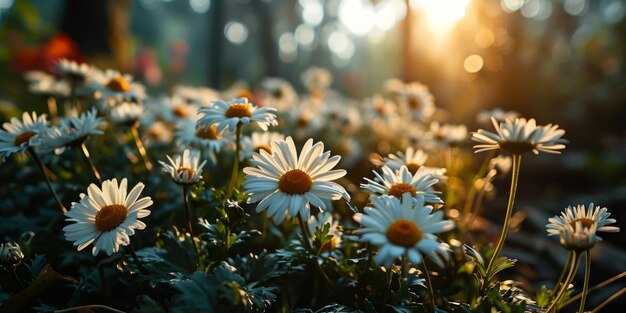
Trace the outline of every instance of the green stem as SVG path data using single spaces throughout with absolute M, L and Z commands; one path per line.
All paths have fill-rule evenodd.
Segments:
M 507 206 L 505 218 L 501 235 L 497 245 L 491 258 L 486 272 L 488 278 L 490 275 L 492 270 L 496 260 L 497 260 L 505 242 L 508 231 L 509 225 L 513 210 L 514 203 L 517 187 L 520 169 L 521 161 L 521 155 L 515 153 L 513 156 L 512 175 L 510 192 Z
M 149 171 L 153 169 L 153 166 L 148 157 L 147 154 L 146 150 L 141 140 L 140 136 L 138 132 L 138 123 L 136 123 L 130 127 L 130 130 L 136 145 L 136 147 L 138 151 L 142 158 L 145 168 Z
M 591 258 L 590 250 L 587 250 L 585 254 L 585 271 L 584 282 L 581 301 L 579 309 L 579 313 L 584 313 L 584 309 L 587 295 L 588 291 L 588 287 L 589 279 L 591 268 L 591 261 L 590 256 Z
M 404 279 L 408 279 L 409 265 L 410 265 L 408 261 L 408 252 L 405 252 L 402 257 L 402 276 Z
M 304 238 L 303 239 L 303 240 L 305 247 L 308 251 L 312 251 L 312 247 L 310 243 L 310 237 L 308 228 L 300 215 L 298 214 L 297 218 L 299 223 L 300 228 Z
M 58 111 L 56 99 L 54 96 L 48 96 L 46 100 L 50 116 L 50 120 L 56 123 L 57 115 L 58 115 Z
M 600 283 L 590 288 L 589 287 L 588 293 L 590 293 L 595 291 L 606 286 L 611 283 L 620 279 L 626 276 L 626 272 L 623 272 L 619 274 Z M 569 298 L 568 300 L 563 303 L 563 306 L 566 306 L 572 303 L 578 299 L 582 297 L 582 293 L 580 293 L 576 295 Z
M 230 199 L 231 196 L 235 186 L 237 180 L 239 169 L 239 161 L 240 141 L 242 124 L 238 122 L 236 129 L 236 149 L 233 162 L 233 172 L 232 170 L 231 180 L 228 187 L 226 197 L 225 199 Z
M 573 252 L 568 250 L 568 254 L 566 262 L 563 267 L 563 269 L 558 279 L 555 284 L 553 294 L 554 292 L 558 293 L 561 287 L 562 289 L 563 287 L 563 280 L 567 274 L 570 266 L 570 262 L 574 261 L 573 260 Z
M 424 258 L 422 261 L 422 265 L 424 273 L 428 291 L 430 300 L 429 299 L 430 308 L 430 312 L 434 313 L 436 310 L 434 295 L 434 291 L 432 285 L 432 284 L 428 270 Z
M 568 274 L 564 282 L 563 286 L 553 300 L 551 304 L 550 304 L 545 312 L 550 313 L 556 310 L 560 299 L 564 295 L 568 288 L 568 287 L 573 280 L 580 260 L 580 255 L 575 250 L 573 253 L 573 257 Z
M 101 185 L 102 184 L 102 180 L 101 176 L 94 163 L 86 146 L 83 141 L 83 143 L 81 143 L 81 148 L 82 154 L 84 158 L 91 170 L 98 183 Z
M 475 181 L 479 179 L 485 175 L 487 171 L 489 163 L 495 154 L 495 150 L 491 150 L 482 163 L 477 173 L 473 178 L 471 183 L 471 187 L 463 209 L 463 220 L 465 220 L 472 210 L 473 212 L 474 202 L 476 195 L 477 190 L 474 185 Z M 465 226 L 464 235 L 470 228 L 471 224 L 477 214 L 473 214 L 471 221 L 469 225 Z
M 617 292 L 612 295 L 591 311 L 591 313 L 596 313 L 598 312 L 607 305 L 611 302 L 615 300 L 621 296 L 625 293 L 626 293 L 626 287 L 624 287 Z
M 390 291 L 392 278 L 393 274 L 391 268 L 387 269 L 386 268 L 387 274 L 387 279 L 386 288 L 384 292 L 384 295 L 382 300 L 380 312 L 385 312 L 385 306 L 387 302 L 388 296 Z
M 481 204 L 485 194 L 487 186 L 493 181 L 493 176 L 489 177 L 490 176 L 487 176 L 484 181 L 480 191 L 476 199 L 476 203 L 475 207 L 476 208 L 471 211 L 471 217 L 469 222 L 466 226 L 465 232 L 463 236 L 472 229 L 473 224 L 478 216 L 480 215 L 482 207 Z
M 137 266 L 138 270 L 140 273 L 144 273 L 144 269 L 137 256 L 134 248 L 131 241 L 130 243 L 129 241 L 128 249 L 132 256 L 133 260 Z
M 67 212 L 66 208 L 61 201 L 58 195 L 52 185 L 50 179 L 47 174 L 47 172 L 45 166 L 35 151 L 32 147 L 29 147 L 27 151 L 33 160 L 34 160 L 44 177 L 48 187 L 60 208 L 63 214 Z
M 192 246 L 193 246 L 196 257 L 196 261 L 199 262 L 199 255 L 195 242 L 195 238 L 193 230 L 193 225 L 191 217 L 188 196 L 188 190 L 189 186 L 183 185 L 182 190 L 183 188 L 183 196 L 185 212 L 185 216 L 187 224 L 187 229 L 190 235 L 191 241 Z

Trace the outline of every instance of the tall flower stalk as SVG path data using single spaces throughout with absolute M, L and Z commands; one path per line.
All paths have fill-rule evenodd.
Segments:
M 143 161 L 145 168 L 149 171 L 153 169 L 153 166 L 147 155 L 146 149 L 145 148 L 142 142 L 138 131 L 139 123 L 135 123 L 130 127 L 130 131 L 135 143 L 137 149 Z
M 231 196 L 236 184 L 238 178 L 239 168 L 239 155 L 241 147 L 241 134 L 242 124 L 238 123 L 236 127 L 236 148 L 233 160 L 233 168 L 231 176 L 231 180 L 230 180 L 225 199 L 230 199 Z
M 102 178 L 100 173 L 94 163 L 86 146 L 84 142 L 82 142 L 81 145 L 81 153 L 84 158 L 85 161 L 91 170 L 94 177 L 98 183 L 98 184 L 102 184 Z
M 66 208 L 63 204 L 55 190 L 52 185 L 45 166 L 37 154 L 35 150 L 30 146 L 27 151 L 38 167 L 40 171 L 44 177 L 47 185 L 59 207 L 63 214 L 67 212 Z
M 487 268 L 487 273 L 491 273 L 496 260 L 497 260 L 502 249 L 504 245 L 508 232 L 509 225 L 512 215 L 515 197 L 517 188 L 520 169 L 521 161 L 521 155 L 516 154 L 511 158 L 513 159 L 512 174 L 510 192 L 506 210 L 505 219 L 503 224 L 503 228 L 501 233 L 500 238 L 495 248 Z

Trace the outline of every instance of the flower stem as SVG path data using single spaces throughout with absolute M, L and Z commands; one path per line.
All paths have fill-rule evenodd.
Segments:
M 382 301 L 381 306 L 380 312 L 385 312 L 385 305 L 386 305 L 391 286 L 391 284 L 393 273 L 391 269 L 391 268 L 387 269 L 386 268 L 387 274 L 387 279 L 386 286 Z
M 579 309 L 579 313 L 584 313 L 584 309 L 587 295 L 588 291 L 588 286 L 591 268 L 591 261 L 590 256 L 591 258 L 590 250 L 587 250 L 585 254 L 585 271 L 584 282 L 581 301 Z
M 300 228 L 304 238 L 303 239 L 305 247 L 307 250 L 312 251 L 312 248 L 310 242 L 310 237 L 309 233 L 308 228 L 302 218 L 301 215 L 298 214 L 297 218 L 299 223 Z
M 558 293 L 553 300 L 551 304 L 550 304 L 545 312 L 550 313 L 556 311 L 560 298 L 564 295 L 567 290 L 569 285 L 573 280 L 580 261 L 580 255 L 574 250 L 572 260 L 568 274 L 563 284 Z
M 142 158 L 145 168 L 149 171 L 153 169 L 153 165 L 152 164 L 148 158 L 146 150 L 140 138 L 138 131 L 138 123 L 136 123 L 130 127 L 130 130 L 135 142 L 136 146 L 137 149 Z
M 402 257 L 402 276 L 405 280 L 406 279 L 408 278 L 409 267 L 410 265 L 408 261 L 408 252 L 405 252 Z
M 185 210 L 185 214 L 187 225 L 187 229 L 190 235 L 191 239 L 192 246 L 193 246 L 197 261 L 199 262 L 199 254 L 197 248 L 195 244 L 195 238 L 193 230 L 192 221 L 191 217 L 190 216 L 190 210 L 188 196 L 188 186 L 184 186 L 182 187 L 183 191 L 183 197 Z
M 573 252 L 568 250 L 568 254 L 566 262 L 563 267 L 563 269 L 558 279 L 555 284 L 553 292 L 557 292 L 558 294 L 558 290 L 563 287 L 562 283 L 568 272 L 570 266 L 570 262 L 574 261 L 573 260 Z
M 472 228 L 473 224 L 478 216 L 480 215 L 482 206 L 481 205 L 483 199 L 486 192 L 487 187 L 493 180 L 493 176 L 487 175 L 483 181 L 483 183 L 476 199 L 476 207 L 470 211 L 471 215 L 469 223 L 465 227 L 463 238 Z M 471 189 L 474 190 L 475 188 Z
M 422 265 L 424 273 L 428 291 L 429 295 L 430 312 L 435 312 L 436 308 L 434 296 L 434 292 L 431 281 L 427 266 L 426 265 L 425 260 L 422 260 Z
M 588 289 L 588 293 L 590 293 L 594 291 L 604 287 L 611 283 L 620 279 L 626 276 L 626 271 L 625 271 L 598 284 Z M 563 303 L 563 306 L 566 306 L 570 304 L 580 298 L 581 298 L 582 294 L 583 293 L 580 293 L 576 295 L 569 298 L 568 300 Z
M 226 197 L 225 199 L 230 199 L 231 196 L 235 186 L 237 180 L 239 169 L 239 161 L 240 141 L 242 124 L 238 122 L 236 129 L 236 148 L 233 163 L 233 168 L 231 178 L 231 180 L 228 187 Z
M 101 176 L 94 163 L 86 146 L 83 141 L 83 143 L 81 143 L 81 148 L 82 154 L 89 167 L 90 167 L 93 174 L 97 181 L 100 185 L 102 184 L 102 180 Z
M 611 302 L 615 300 L 621 296 L 625 293 L 626 293 L 626 287 L 624 287 L 617 292 L 612 295 L 591 311 L 591 313 L 596 313 L 598 312 L 607 305 Z
M 137 266 L 138 270 L 140 273 L 144 273 L 144 269 L 136 254 L 135 250 L 132 244 L 132 242 L 129 242 L 128 249 L 132 256 L 133 260 Z
M 514 154 L 513 157 L 512 174 L 510 192 L 506 212 L 505 218 L 502 231 L 500 238 L 491 258 L 486 272 L 488 277 L 490 275 L 496 260 L 497 260 L 502 249 L 504 245 L 508 231 L 509 225 L 513 210 L 514 203 L 520 170 L 521 156 L 520 154 Z
M 48 187 L 60 208 L 62 212 L 62 213 L 66 213 L 67 211 L 66 207 L 64 206 L 55 190 L 52 185 L 50 179 L 47 174 L 45 166 L 35 151 L 32 147 L 28 147 L 28 152 L 32 159 L 33 159 L 44 176 Z
M 56 121 L 58 113 L 58 111 L 56 99 L 54 96 L 48 96 L 46 100 L 51 121 Z
M 495 153 L 492 149 L 483 161 L 477 173 L 473 178 L 471 183 L 471 187 L 463 209 L 463 216 L 464 220 L 469 214 L 472 210 L 477 190 L 474 186 L 474 182 L 479 179 L 485 175 L 488 168 L 489 163 Z M 469 225 L 465 227 L 469 230 Z

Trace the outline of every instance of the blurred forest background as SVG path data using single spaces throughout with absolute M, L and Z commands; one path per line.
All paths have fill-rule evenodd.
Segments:
M 478 124 L 475 117 L 480 111 L 497 107 L 537 119 L 539 124 L 556 123 L 566 130 L 566 137 L 570 142 L 562 156 L 527 157 L 524 161 L 517 205 L 536 238 L 544 238 L 546 219 L 569 205 L 592 202 L 610 208 L 623 232 L 606 237 L 615 248 L 593 250 L 600 254 L 592 284 L 624 270 L 626 230 L 626 0 L 313 0 L 113 0 L 103 1 L 65 0 L 0 0 L 0 108 L 3 113 L 0 122 L 17 109 L 42 108 L 45 101 L 27 93 L 23 73 L 30 70 L 50 70 L 57 60 L 64 57 L 130 73 L 145 83 L 151 94 L 167 93 L 174 85 L 184 84 L 224 89 L 240 79 L 254 88 L 264 77 L 275 76 L 287 79 L 300 91 L 304 90 L 299 78 L 305 69 L 313 65 L 329 69 L 334 74 L 333 87 L 349 97 L 359 99 L 382 92 L 387 79 L 398 78 L 406 82 L 417 81 L 428 85 L 442 111 L 436 116 L 440 121 L 466 124 L 470 131 L 491 126 Z M 540 248 L 526 236 L 512 236 L 511 241 L 520 245 L 519 252 L 511 248 L 507 254 L 524 260 L 524 251 Z M 485 213 L 501 221 L 503 201 L 493 201 L 493 209 Z M 507 190 L 509 181 L 503 181 L 498 189 Z

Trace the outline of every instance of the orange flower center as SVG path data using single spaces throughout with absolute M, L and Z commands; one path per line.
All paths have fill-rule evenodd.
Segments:
M 416 245 L 422 238 L 422 233 L 416 224 L 412 221 L 404 219 L 399 219 L 392 223 L 388 228 L 386 232 L 386 236 L 389 241 L 394 244 L 399 246 L 408 248 Z
M 417 192 L 415 188 L 411 185 L 407 183 L 398 183 L 391 186 L 388 191 L 388 194 L 397 198 L 402 198 L 402 195 L 407 192 L 410 192 L 412 196 L 415 196 Z
M 193 176 L 194 172 L 195 173 L 194 169 L 185 167 L 181 167 L 177 169 L 177 172 L 180 178 L 183 178 L 184 176 L 184 174 L 186 171 L 189 179 Z
M 106 85 L 106 87 L 114 91 L 119 92 L 124 92 L 128 90 L 129 90 L 129 85 L 127 81 L 121 76 L 117 76 L 109 81 Z
M 415 174 L 422 166 L 422 165 L 415 163 L 407 163 L 405 165 L 409 171 L 410 172 L 413 174 Z
M 97 229 L 103 232 L 112 230 L 114 229 L 123 223 L 127 215 L 127 210 L 124 205 L 116 204 L 113 204 L 102 207 L 96 215 L 95 220 L 95 224 Z
M 226 117 L 231 118 L 238 117 L 236 118 L 251 117 L 252 113 L 249 104 L 245 103 L 235 103 L 230 105 L 225 114 Z
M 312 188 L 313 184 L 312 178 L 308 174 L 303 171 L 298 169 L 294 169 L 287 172 L 283 174 L 280 178 L 278 183 L 279 189 L 283 192 L 291 195 L 296 194 L 303 194 L 307 192 Z
M 571 227 L 575 227 L 576 223 L 579 222 L 581 223 L 583 227 L 588 229 L 595 224 L 595 221 L 591 219 L 585 218 L 579 218 L 570 222 Z
M 307 118 L 303 117 L 299 117 L 296 122 L 296 125 L 300 127 L 304 127 L 308 126 L 309 122 L 309 120 Z
M 182 117 L 187 117 L 189 113 L 189 112 L 186 108 L 182 106 L 178 106 L 172 110 L 172 112 L 175 116 Z
M 237 98 L 246 98 L 249 100 L 253 99 L 254 97 L 253 93 L 249 90 L 247 89 L 243 89 L 237 94 Z
M 413 109 L 417 109 L 421 106 L 421 102 L 419 98 L 415 97 L 410 97 L 408 100 L 408 105 Z
M 439 141 L 443 141 L 445 138 L 445 136 L 443 132 L 437 132 L 435 135 L 435 139 Z
M 217 131 L 217 126 L 213 125 L 209 127 L 208 128 L 203 125 L 200 125 L 197 129 L 195 136 L 203 139 L 214 140 L 218 140 L 222 137 L 221 136 Z
M 253 150 L 254 152 L 259 153 L 263 150 L 270 154 L 272 153 L 272 150 L 270 146 L 268 145 L 258 145 L 260 146 L 256 146 Z
M 31 137 L 35 136 L 36 134 L 36 132 L 32 131 L 26 131 L 16 136 L 14 140 L 14 146 L 20 147 L 23 143 L 27 143 Z

